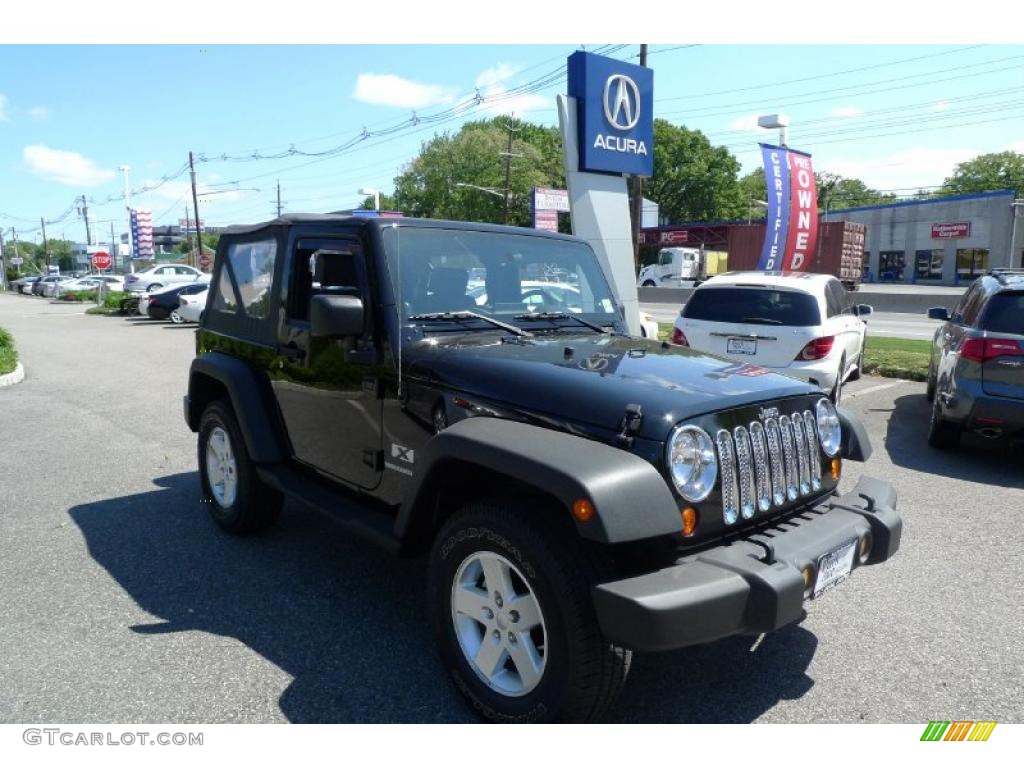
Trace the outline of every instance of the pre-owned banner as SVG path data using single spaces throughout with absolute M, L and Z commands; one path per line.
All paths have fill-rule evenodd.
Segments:
M 816 188 L 811 155 L 789 149 L 788 158 L 790 186 L 789 224 L 782 269 L 794 271 L 805 271 L 815 246 L 818 227 Z
M 758 270 L 776 270 L 781 268 L 790 220 L 789 211 L 789 197 L 790 193 L 789 172 L 786 149 L 771 145 L 761 144 L 767 188 L 767 222 L 765 238 L 758 266 Z

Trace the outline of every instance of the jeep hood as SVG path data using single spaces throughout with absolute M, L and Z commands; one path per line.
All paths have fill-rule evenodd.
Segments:
M 641 405 L 643 420 L 638 437 L 664 441 L 674 425 L 682 420 L 751 403 L 776 400 L 820 391 L 808 384 L 754 365 L 738 363 L 683 347 L 664 345 L 658 341 L 586 332 L 582 334 L 559 332 L 524 339 L 487 332 L 437 334 L 403 347 L 405 374 L 437 387 L 474 395 L 490 402 L 552 419 L 618 431 L 628 404 Z

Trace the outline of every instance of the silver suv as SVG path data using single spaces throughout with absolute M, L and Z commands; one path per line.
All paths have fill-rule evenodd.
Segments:
M 208 275 L 189 265 L 177 264 L 159 265 L 146 270 L 125 276 L 125 290 L 132 292 L 151 292 L 159 288 L 177 284 L 192 282 L 199 280 L 208 280 Z
M 931 349 L 927 393 L 932 405 L 928 442 L 935 448 L 951 448 L 957 445 L 963 432 L 970 431 L 990 440 L 1006 437 L 1016 440 L 1024 438 L 1024 269 L 994 269 L 974 282 L 951 313 L 940 307 L 929 309 L 928 317 L 945 321 L 936 331 Z

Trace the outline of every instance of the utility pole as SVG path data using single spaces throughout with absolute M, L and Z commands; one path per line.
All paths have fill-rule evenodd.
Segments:
M 509 225 L 510 215 L 511 181 L 511 162 L 513 157 L 520 157 L 523 155 L 513 153 L 513 135 L 517 130 L 510 121 L 515 118 L 513 114 L 507 126 L 508 136 L 507 151 L 501 154 L 506 158 L 505 171 L 504 202 L 504 206 L 503 223 Z
M 282 211 L 281 200 L 280 183 L 277 179 L 276 189 L 277 193 L 276 199 L 277 217 L 280 218 Z
M 4 256 L 4 248 L 3 229 L 0 229 L 0 283 L 5 291 L 7 287 L 6 264 L 6 260 Z M 20 275 L 20 265 L 16 265 L 19 267 L 17 271 Z
M 88 215 L 88 209 L 85 195 L 81 195 L 81 207 L 80 211 L 85 221 L 85 225 L 87 238 L 87 246 L 92 246 L 92 241 L 91 232 Z
M 639 272 L 640 253 L 639 240 L 639 234 L 641 226 L 643 193 L 642 177 L 635 175 L 631 179 L 631 205 L 632 233 L 635 273 Z M 647 44 L 640 44 L 640 66 L 647 67 Z
M 186 202 L 185 211 L 185 241 L 190 257 L 190 264 L 191 262 L 191 256 L 192 250 L 191 241 L 191 237 L 189 233 L 190 225 L 189 210 Z
M 45 218 L 40 217 L 43 241 L 43 248 L 47 266 L 49 272 L 50 260 L 50 253 L 48 248 L 47 237 L 45 227 Z
M 193 201 L 193 210 L 196 227 L 196 240 L 198 244 L 198 254 L 202 255 L 202 245 L 200 220 L 200 214 L 198 210 L 198 204 L 196 186 L 196 176 L 194 168 L 193 155 L 192 151 L 189 151 L 189 162 Z
M 119 167 L 123 178 L 124 196 L 128 226 L 128 265 L 130 273 L 134 273 L 134 257 L 131 222 L 131 204 L 130 191 L 128 179 L 128 173 L 130 166 L 125 165 Z

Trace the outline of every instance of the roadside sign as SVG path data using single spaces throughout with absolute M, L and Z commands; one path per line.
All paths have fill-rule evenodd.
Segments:
M 24 263 L 24 259 L 20 257 L 12 257 L 8 260 L 11 265 L 19 266 Z
M 104 251 L 99 251 L 92 255 L 92 263 L 95 268 L 99 270 L 104 270 L 109 268 L 112 264 L 112 260 L 109 254 Z
M 206 269 L 212 264 L 212 260 L 209 254 L 204 253 L 199 256 L 198 262 L 200 269 Z

